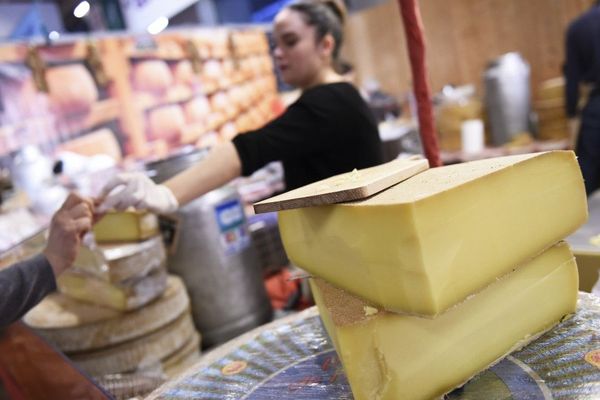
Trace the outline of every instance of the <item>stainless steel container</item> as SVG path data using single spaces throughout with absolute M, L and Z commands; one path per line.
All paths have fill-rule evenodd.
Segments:
M 486 109 L 490 124 L 493 144 L 499 146 L 511 141 L 517 135 L 529 132 L 529 117 L 531 109 L 530 90 L 530 67 L 520 55 L 513 52 L 504 55 L 491 62 L 484 73 L 485 89 L 485 99 Z
M 224 342 L 272 319 L 272 308 L 265 289 L 261 267 L 246 226 L 246 218 L 239 195 L 234 188 L 226 186 L 208 193 L 178 210 L 179 223 L 175 253 L 168 257 L 169 270 L 182 277 L 190 295 L 193 318 L 197 328 L 201 332 L 203 347 L 210 347 Z M 167 179 L 201 159 L 203 154 L 194 152 L 174 157 L 147 165 L 148 170 L 154 171 L 154 178 L 158 183 Z

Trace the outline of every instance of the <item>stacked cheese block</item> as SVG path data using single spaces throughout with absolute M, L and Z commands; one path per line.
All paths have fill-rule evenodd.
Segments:
M 569 246 L 560 240 L 577 229 L 587 218 L 586 198 L 578 165 L 573 152 L 560 151 L 504 157 L 430 169 L 363 201 L 279 212 L 279 221 L 285 248 L 291 260 L 315 276 L 311 283 L 323 322 L 339 355 L 357 400 L 428 399 L 447 393 L 514 350 L 523 346 L 575 311 L 578 286 L 577 268 Z
M 558 140 L 568 138 L 568 119 L 565 108 L 565 82 L 563 78 L 555 78 L 543 82 L 540 87 L 537 94 L 537 99 L 534 104 L 534 108 L 538 116 L 538 138 L 541 140 Z
M 126 398 L 148 392 L 148 379 L 156 383 L 176 375 L 199 358 L 199 335 L 194 327 L 190 312 L 190 302 L 184 286 L 179 278 L 166 274 L 166 255 L 155 214 L 135 212 L 108 213 L 93 229 L 98 244 L 91 248 L 82 246 L 73 267 L 62 274 L 57 281 L 60 292 L 50 295 L 26 316 L 25 321 L 50 342 L 63 351 L 86 372 L 101 382 L 110 382 L 109 389 L 115 388 L 114 396 Z

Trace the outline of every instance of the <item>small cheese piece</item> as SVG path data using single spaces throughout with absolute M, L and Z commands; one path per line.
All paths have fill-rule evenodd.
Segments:
M 366 316 L 363 309 L 366 303 L 362 300 L 317 278 L 311 283 L 321 317 L 341 360 L 356 400 L 415 400 L 436 398 L 464 383 L 480 371 L 495 363 L 510 352 L 522 347 L 553 326 L 576 309 L 578 282 L 577 266 L 568 246 L 563 241 L 495 283 L 434 319 L 390 313 L 383 310 L 373 316 Z
M 48 296 L 24 317 L 25 322 L 49 342 L 65 353 L 86 351 L 106 347 L 146 335 L 169 324 L 186 310 L 190 304 L 188 295 L 181 279 L 172 275 L 167 280 L 167 288 L 160 298 L 135 311 L 123 312 L 85 302 L 78 301 L 61 293 L 53 293 Z
M 141 277 L 146 275 L 151 271 L 165 264 L 166 254 L 162 238 L 162 236 L 158 235 L 144 241 L 137 243 L 113 244 L 97 245 L 94 249 L 82 244 L 74 264 L 76 269 L 89 273 L 103 280 L 113 283 L 121 282 L 136 277 Z
M 156 215 L 151 213 L 138 211 L 126 211 L 122 212 L 112 211 L 105 214 L 93 227 L 93 231 L 96 242 L 101 243 L 128 242 L 144 240 L 149 238 L 158 234 L 159 230 L 158 219 Z
M 140 278 L 136 278 L 116 284 L 112 284 L 108 282 L 98 279 L 91 275 L 71 269 L 61 274 L 57 280 L 57 285 L 60 292 L 64 294 L 79 300 L 121 311 L 133 310 L 141 307 L 160 296 L 166 288 L 167 274 L 165 268 L 160 268 L 153 271 L 150 275 Z
M 156 365 L 185 346 L 196 333 L 189 309 L 170 324 L 148 335 L 111 347 L 91 352 L 71 354 L 70 358 L 86 372 L 95 376 L 128 372 L 151 367 Z
M 573 152 L 558 151 L 496 158 L 430 169 L 363 201 L 279 212 L 279 224 L 285 248 L 290 259 L 301 268 L 377 305 L 392 311 L 434 316 L 486 286 L 496 278 L 510 272 L 514 266 L 533 257 L 577 229 L 587 218 L 586 198 L 580 170 Z

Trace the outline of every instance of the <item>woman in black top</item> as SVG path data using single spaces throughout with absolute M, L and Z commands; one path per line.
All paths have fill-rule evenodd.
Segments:
M 301 1 L 287 6 L 275 17 L 274 30 L 276 45 L 274 53 L 276 63 L 284 82 L 302 89 L 302 95 L 281 116 L 260 129 L 239 135 L 231 142 L 215 146 L 204 160 L 161 185 L 156 185 L 142 173 L 119 174 L 104 187 L 105 198 L 100 209 L 136 207 L 164 213 L 175 211 L 178 207 L 216 188 L 241 175 L 247 176 L 271 161 L 279 160 L 283 161 L 287 190 L 292 189 L 337 174 L 376 165 L 382 162 L 381 145 L 375 120 L 358 91 L 335 71 L 334 67 L 342 41 L 342 27 L 345 13 L 343 1 Z

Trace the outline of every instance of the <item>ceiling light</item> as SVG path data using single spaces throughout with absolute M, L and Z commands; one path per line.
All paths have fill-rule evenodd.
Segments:
M 163 16 L 161 16 L 152 22 L 147 28 L 148 33 L 155 35 L 161 32 L 167 27 L 169 23 L 169 19 Z
M 73 15 L 77 18 L 82 18 L 86 16 L 90 10 L 90 3 L 87 1 L 81 1 L 75 8 L 73 12 Z

